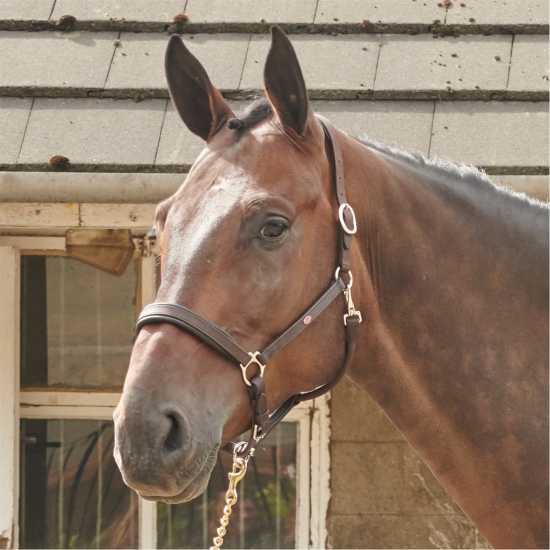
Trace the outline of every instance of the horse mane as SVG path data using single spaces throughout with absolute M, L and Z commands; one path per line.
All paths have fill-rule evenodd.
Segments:
M 272 116 L 273 112 L 272 106 L 266 97 L 260 97 L 249 105 L 238 115 L 228 121 L 229 128 L 236 130 L 239 134 L 239 135 L 252 128 L 261 122 Z
M 410 166 L 419 169 L 435 179 L 445 178 L 477 186 L 482 186 L 495 192 L 502 197 L 514 198 L 530 205 L 548 210 L 548 204 L 525 194 L 505 187 L 499 187 L 490 179 L 484 171 L 472 165 L 453 162 L 439 157 L 428 157 L 420 153 L 408 152 L 398 147 L 385 144 L 366 136 L 357 139 L 361 143 L 378 152 L 401 161 Z

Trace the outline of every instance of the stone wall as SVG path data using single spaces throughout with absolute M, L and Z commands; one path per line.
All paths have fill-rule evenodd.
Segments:
M 472 523 L 445 492 L 428 468 L 368 394 L 346 379 L 333 392 L 331 403 L 332 423 L 331 452 L 331 496 L 328 518 L 329 545 L 334 548 L 487 548 L 490 547 Z

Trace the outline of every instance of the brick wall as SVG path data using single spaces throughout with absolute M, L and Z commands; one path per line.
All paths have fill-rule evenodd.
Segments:
M 331 454 L 331 498 L 328 517 L 329 545 L 334 548 L 489 548 L 488 544 L 470 521 L 446 494 L 431 472 L 367 393 L 353 385 L 349 380 L 344 380 L 333 392 L 331 403 L 332 421 Z

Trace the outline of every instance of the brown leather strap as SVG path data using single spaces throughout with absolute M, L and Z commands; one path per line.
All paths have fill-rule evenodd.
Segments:
M 262 351 L 261 356 L 267 361 L 274 355 L 299 335 L 343 292 L 345 286 L 342 280 L 338 277 L 329 287 L 306 312 L 268 346 Z
M 184 306 L 178 304 L 164 303 L 153 303 L 145 306 L 138 318 L 136 325 L 136 332 L 148 324 L 154 324 L 167 323 L 172 324 L 183 330 L 191 333 L 230 359 L 244 365 L 249 361 L 250 355 L 238 344 L 233 339 L 228 333 L 213 323 L 203 318 Z
M 332 155 L 333 160 L 332 165 L 332 176 L 334 183 L 338 207 L 339 208 L 343 205 L 349 205 L 347 200 L 345 184 L 344 162 L 342 153 L 335 128 L 323 117 L 318 117 L 323 128 L 326 138 L 325 142 L 328 156 Z M 344 231 L 338 219 L 339 234 L 338 239 L 338 255 L 339 259 L 338 264 L 344 272 L 351 270 L 351 251 L 350 253 L 352 235 Z M 356 222 L 352 219 L 351 208 L 344 208 L 343 215 L 345 222 L 349 228 Z

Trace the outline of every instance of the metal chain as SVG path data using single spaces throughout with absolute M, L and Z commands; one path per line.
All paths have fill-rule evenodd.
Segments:
M 248 462 L 250 455 L 240 456 L 246 447 L 246 442 L 241 442 L 235 446 L 233 454 L 233 462 L 232 471 L 228 473 L 229 485 L 225 495 L 225 504 L 223 510 L 223 514 L 220 518 L 220 525 L 217 529 L 217 535 L 213 537 L 213 543 L 209 550 L 220 550 L 223 544 L 233 507 L 237 502 L 238 498 L 237 489 L 239 482 L 243 479 L 246 474 Z

